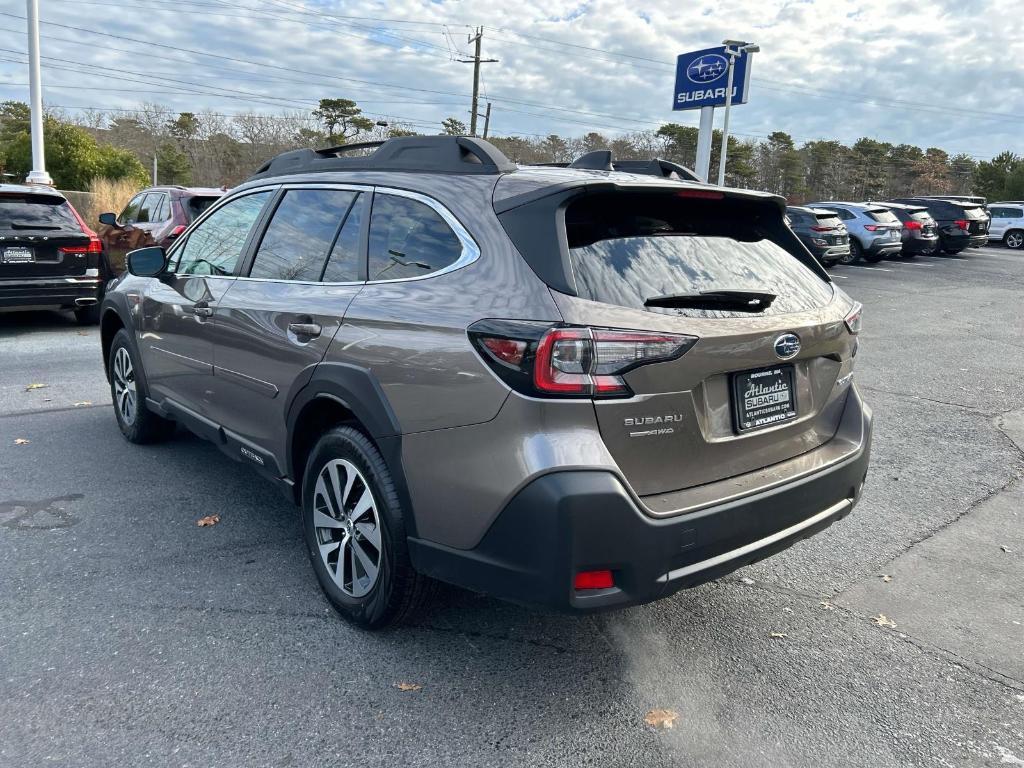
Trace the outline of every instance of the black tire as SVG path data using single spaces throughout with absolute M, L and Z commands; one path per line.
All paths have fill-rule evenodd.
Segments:
M 148 409 L 145 404 L 145 393 L 134 372 L 140 369 L 139 362 L 135 356 L 127 329 L 121 329 L 116 333 L 111 346 L 108 363 L 108 372 L 115 415 L 120 431 L 128 441 L 137 444 L 144 444 L 158 442 L 167 438 L 174 432 L 175 423 L 159 416 Z M 130 374 L 125 371 L 123 355 L 131 364 Z M 129 391 L 130 396 L 124 395 L 124 388 Z M 131 409 L 125 405 L 130 400 Z
M 852 264 L 860 261 L 863 257 L 863 250 L 859 242 L 856 238 L 852 237 L 850 239 L 850 255 L 847 259 L 843 260 L 843 263 L 848 264 Z
M 377 630 L 407 622 L 429 601 L 435 583 L 416 571 L 411 563 L 406 542 L 405 516 L 391 475 L 381 454 L 365 434 L 352 427 L 337 427 L 325 433 L 314 446 L 305 467 L 302 498 L 302 524 L 310 560 L 322 590 L 332 605 L 343 618 L 362 629 Z M 353 475 L 351 485 L 343 478 L 339 484 L 350 489 L 339 505 L 332 490 L 325 499 L 316 489 L 322 473 L 330 479 L 331 466 Z M 361 488 L 370 491 L 373 517 L 358 514 L 365 493 Z M 375 551 L 377 571 L 370 582 L 368 571 L 357 556 L 360 552 L 372 562 Z M 324 527 L 315 525 L 324 512 L 338 524 Z M 366 532 L 374 532 L 380 544 L 378 548 Z M 345 514 L 335 514 L 338 507 L 345 510 Z M 340 564 L 345 552 L 350 559 Z M 357 470 L 353 474 L 345 464 Z
M 100 307 L 98 304 L 74 310 L 76 321 L 81 325 L 95 325 L 99 323 L 100 317 Z
M 1017 250 L 1024 248 L 1024 231 L 1020 230 L 1010 230 L 1004 235 L 1003 242 L 1006 247 Z

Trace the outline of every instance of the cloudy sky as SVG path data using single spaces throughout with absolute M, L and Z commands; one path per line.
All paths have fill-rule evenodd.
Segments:
M 41 0 L 44 101 L 59 107 L 131 108 L 146 100 L 182 111 L 275 112 L 310 109 L 322 97 L 354 98 L 368 114 L 434 130 L 444 116 L 468 117 L 472 66 L 456 60 L 471 51 L 465 40 L 474 25 L 484 26 L 484 56 L 500 60 L 483 66 L 483 91 L 493 103 L 492 129 L 499 134 L 580 134 L 592 130 L 612 135 L 653 128 L 670 121 L 696 125 L 697 112 L 671 112 L 675 56 L 731 38 L 758 42 L 749 103 L 733 112 L 733 131 L 754 138 L 782 129 L 801 141 L 824 138 L 851 142 L 861 136 L 967 153 L 983 159 L 1007 148 L 1024 155 L 1024 17 L 1018 0 L 641 0 L 637 2 L 536 0 L 356 0 Z M 0 0 L 0 98 L 27 100 L 25 2 Z

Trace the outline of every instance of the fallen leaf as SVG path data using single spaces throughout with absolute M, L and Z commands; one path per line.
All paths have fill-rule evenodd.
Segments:
M 25 389 L 26 392 L 29 391 L 45 388 L 48 386 L 42 383 L 30 383 Z
M 30 443 L 30 440 L 23 438 L 16 438 L 14 442 L 15 445 L 26 445 Z
M 877 617 L 873 617 L 872 620 L 877 626 L 890 628 L 894 628 L 898 625 L 883 614 L 879 614 Z
M 652 727 L 660 729 L 671 729 L 680 715 L 672 709 L 652 709 L 646 713 L 644 720 L 646 724 Z
M 406 692 L 418 691 L 422 689 L 422 685 L 416 683 L 406 682 L 397 682 L 394 686 L 401 691 Z
M 827 600 L 823 600 L 818 604 L 822 607 L 827 610 L 835 610 L 836 606 L 831 603 L 831 602 Z
M 1009 553 L 1011 552 L 1010 548 L 1004 545 L 1000 545 L 1000 549 L 1005 553 Z
M 212 514 L 202 518 L 197 521 L 197 526 L 202 527 L 206 527 L 215 525 L 220 522 L 220 516 L 216 514 Z
M 784 639 L 788 637 L 787 633 L 781 632 L 771 632 L 769 636 L 773 639 Z
M 891 583 L 892 579 L 891 575 L 885 574 L 884 574 L 880 577 L 882 581 L 886 583 Z
M 93 403 L 90 401 L 80 401 L 73 403 L 74 408 L 75 407 L 80 407 L 91 406 Z
M 754 580 L 749 578 L 750 577 L 743 577 L 741 580 L 743 584 L 750 585 L 754 585 L 755 581 Z

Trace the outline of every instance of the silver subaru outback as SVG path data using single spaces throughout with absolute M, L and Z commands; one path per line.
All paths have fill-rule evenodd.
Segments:
M 179 423 L 265 476 L 300 506 L 312 567 L 328 599 L 344 617 L 363 627 L 379 628 L 407 618 L 436 579 L 526 604 L 584 613 L 647 602 L 715 578 L 784 548 L 847 515 L 859 499 L 868 464 L 872 417 L 853 381 L 862 308 L 838 289 L 784 222 L 785 202 L 777 196 L 699 184 L 687 170 L 664 161 L 618 163 L 606 152 L 592 153 L 565 167 L 517 166 L 486 141 L 463 137 L 408 137 L 382 143 L 281 154 L 210 208 L 168 249 L 140 249 L 128 255 L 128 272 L 109 287 L 101 309 L 103 352 L 119 427 L 128 440 L 139 443 L 168 438 Z

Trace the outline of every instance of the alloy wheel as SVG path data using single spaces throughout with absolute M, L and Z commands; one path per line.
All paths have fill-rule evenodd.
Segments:
M 365 477 L 357 467 L 347 460 L 336 459 L 328 462 L 321 470 L 316 482 L 313 503 L 313 523 L 321 558 L 330 576 L 340 590 L 348 596 L 358 598 L 367 594 L 377 582 L 382 566 L 383 554 L 379 514 L 373 494 Z
M 130 356 L 126 348 L 122 346 L 115 351 L 113 367 L 114 400 L 120 416 L 125 425 L 131 425 L 135 423 L 137 404 L 137 388 L 134 370 Z
M 1012 232 L 1005 237 L 1006 244 L 1009 248 L 1018 249 L 1024 247 L 1024 233 L 1020 232 Z

